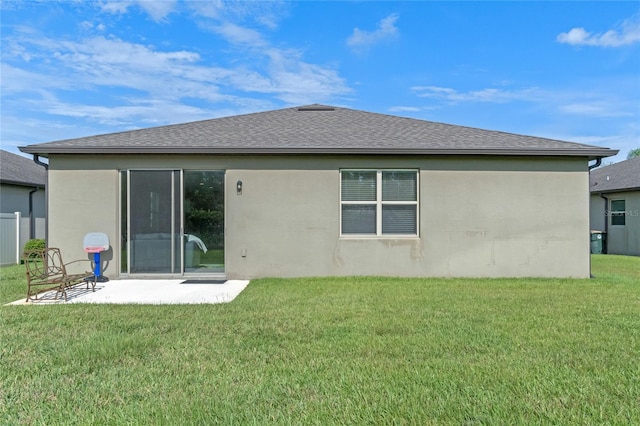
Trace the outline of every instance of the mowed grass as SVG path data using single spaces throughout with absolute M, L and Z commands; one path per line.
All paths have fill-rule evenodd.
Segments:
M 370 277 L 254 280 L 233 303 L 220 305 L 154 306 L 92 305 L 0 306 L 0 424 L 131 424 L 468 424 L 640 424 L 640 257 L 593 256 L 594 279 L 405 279 Z M 22 267 L 0 268 L 0 302 L 5 303 L 23 297 Z

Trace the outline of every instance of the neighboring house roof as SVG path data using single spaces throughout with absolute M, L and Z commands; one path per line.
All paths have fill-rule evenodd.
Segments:
M 593 193 L 616 192 L 621 191 L 640 190 L 640 156 L 624 161 L 592 170 L 590 174 L 590 191 Z
M 42 155 L 61 153 L 86 154 L 107 153 L 161 153 L 264 154 L 442 154 L 529 155 L 585 156 L 592 159 L 615 155 L 618 151 L 589 145 L 446 124 L 337 107 L 316 104 L 306 106 L 137 130 L 32 145 L 19 148 L 24 152 Z
M 0 183 L 18 185 L 36 187 L 34 186 L 44 187 L 46 183 L 46 169 L 38 165 L 31 159 L 2 150 L 0 150 Z

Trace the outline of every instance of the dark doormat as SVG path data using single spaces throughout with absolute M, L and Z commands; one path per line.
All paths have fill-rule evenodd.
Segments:
M 214 280 L 194 279 L 190 279 L 182 282 L 180 283 L 183 284 L 223 284 L 227 281 L 225 280 Z

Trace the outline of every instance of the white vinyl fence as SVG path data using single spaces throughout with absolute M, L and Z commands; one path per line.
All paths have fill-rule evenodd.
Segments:
M 24 245 L 30 238 L 30 222 L 28 217 L 22 217 L 19 211 L 15 213 L 0 213 L 0 266 L 15 264 L 19 264 Z M 43 239 L 45 235 L 45 218 L 35 218 L 35 233 L 34 238 L 39 238 Z

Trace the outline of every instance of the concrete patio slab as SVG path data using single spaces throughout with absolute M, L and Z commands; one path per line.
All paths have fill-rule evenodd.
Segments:
M 77 303 L 112 304 L 212 304 L 232 302 L 249 284 L 249 280 L 230 280 L 220 283 L 190 281 L 186 284 L 187 279 L 134 280 L 127 279 L 123 280 L 115 280 L 103 283 L 97 283 L 95 293 L 88 289 L 85 284 L 80 284 L 68 290 L 68 300 L 60 299 L 55 299 L 55 291 L 40 294 L 38 300 L 26 302 L 22 299 L 10 304 L 22 304 L 33 305 Z

